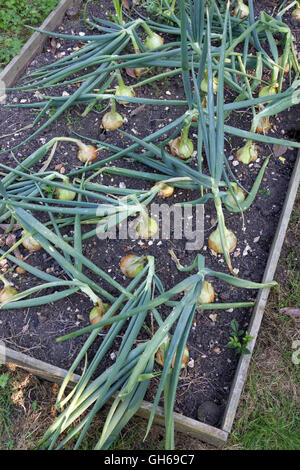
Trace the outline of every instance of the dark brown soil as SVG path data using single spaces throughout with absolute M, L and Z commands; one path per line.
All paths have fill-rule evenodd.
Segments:
M 212 401 L 224 410 L 239 357 L 232 349 L 226 348 L 230 333 L 230 322 L 235 317 L 241 328 L 246 329 L 251 316 L 251 309 L 231 311 L 209 311 L 197 313 L 188 341 L 190 356 L 194 361 L 193 367 L 187 367 L 182 373 L 179 384 L 175 410 L 197 420 L 197 409 L 203 402 Z M 92 307 L 90 300 L 82 294 L 75 294 L 68 298 L 50 305 L 22 310 L 1 311 L 0 322 L 0 339 L 5 341 L 7 346 L 41 360 L 65 368 L 69 368 L 87 337 L 83 336 L 71 341 L 56 343 L 55 338 L 87 325 L 89 313 Z M 259 282 L 262 278 L 269 251 L 277 226 L 297 152 L 289 147 L 284 155 L 284 161 L 273 155 L 268 166 L 258 195 L 253 205 L 245 214 L 246 231 L 242 232 L 242 220 L 239 214 L 225 213 L 227 227 L 234 231 L 238 239 L 238 245 L 232 257 L 234 268 L 238 270 L 239 277 Z M 151 243 L 131 240 L 101 241 L 93 237 L 84 243 L 84 254 L 123 285 L 128 282 L 119 270 L 119 261 L 125 253 L 145 254 L 154 255 L 156 262 L 156 272 L 167 290 L 187 276 L 178 272 L 168 252 L 172 248 L 183 265 L 191 264 L 197 253 L 185 250 L 186 240 L 155 240 Z M 8 153 L 0 160 L 11 166 L 15 166 L 15 157 L 21 161 L 43 143 L 56 136 L 73 136 L 72 130 L 82 135 L 124 147 L 131 142 L 116 131 L 108 134 L 99 128 L 104 109 L 98 112 L 92 111 L 84 120 L 80 116 L 85 107 L 77 106 L 64 115 L 25 146 L 17 150 L 14 157 Z M 126 107 L 119 105 L 118 111 L 128 118 L 122 129 L 143 138 L 162 125 L 172 121 L 184 112 L 184 107 L 146 106 L 140 113 L 131 114 L 138 106 L 133 104 Z M 16 132 L 33 120 L 35 114 L 31 110 L 0 107 L 0 135 L 15 133 L 13 137 L 0 139 L 2 149 L 11 147 L 25 139 L 32 131 Z M 226 150 L 232 169 L 246 189 L 250 189 L 263 161 L 273 151 L 269 146 L 259 145 L 260 159 L 249 167 L 241 164 L 233 166 L 235 151 L 244 144 L 240 139 L 233 137 L 227 141 Z M 271 119 L 273 136 L 299 140 L 299 107 L 295 107 Z M 158 84 L 158 89 L 147 85 L 138 91 L 137 96 L 185 99 L 180 77 L 165 80 Z M 205 243 L 201 253 L 205 255 L 206 265 L 217 271 L 227 272 L 222 256 L 214 257 L 207 248 L 207 238 L 216 225 L 216 216 L 213 204 L 209 202 L 205 207 Z M 217 301 L 230 302 L 254 300 L 257 293 L 231 287 L 213 278 Z M 79 166 L 75 147 L 70 144 L 60 144 L 49 170 L 62 163 L 66 174 Z M 28 261 L 33 265 L 59 276 L 63 274 L 59 265 L 40 250 L 31 256 Z M 103 176 L 98 182 L 118 186 L 122 182 L 129 188 L 142 189 L 151 187 L 152 183 L 127 178 Z M 29 66 L 26 73 L 55 60 L 47 39 L 45 47 Z M 29 273 L 21 276 L 14 272 L 14 266 L 10 265 L 10 278 L 22 291 L 38 283 Z M 250 126 L 251 112 L 231 113 L 228 124 L 248 130 Z M 57 31 L 78 33 L 86 30 L 82 21 L 71 21 L 66 18 Z M 189 192 L 177 189 L 167 204 L 199 198 L 198 192 Z M 12 92 L 9 96 L 8 102 L 36 101 L 32 93 Z M 149 171 L 150 170 L 126 158 L 113 163 L 118 166 Z M 118 294 L 110 286 L 89 272 L 89 276 L 114 295 Z M 67 51 L 75 45 L 71 41 L 59 39 L 60 51 Z M 60 94 L 64 91 L 71 92 L 74 84 L 57 89 L 47 90 L 47 94 Z M 99 5 L 93 5 L 91 12 L 100 17 L 106 13 Z M 262 6 L 270 13 L 277 2 L 268 1 Z M 152 387 L 145 398 L 151 401 L 156 387 Z M 89 359 L 95 353 L 97 343 L 89 352 Z M 109 353 L 116 353 L 119 347 L 116 343 Z M 109 8 L 112 2 L 105 0 L 101 4 Z M 110 152 L 102 151 L 99 158 L 107 157 Z M 111 362 L 109 357 L 103 367 L 107 367 Z M 289 25 L 295 29 L 295 24 L 291 21 Z M 169 311 L 165 309 L 161 312 L 165 315 Z M 99 334 L 98 345 L 102 341 Z M 195 159 L 191 165 L 196 167 Z

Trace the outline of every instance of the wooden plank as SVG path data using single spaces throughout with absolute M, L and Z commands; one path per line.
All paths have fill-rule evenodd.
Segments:
M 224 416 L 221 429 L 205 424 L 174 412 L 175 430 L 192 436 L 219 447 L 223 447 L 231 430 L 236 411 L 245 382 L 250 361 L 269 293 L 269 289 L 264 289 L 258 293 L 257 302 L 248 331 L 255 339 L 248 345 L 251 354 L 242 356 L 239 362 L 234 381 L 232 386 L 228 403 Z M 300 153 L 290 184 L 288 193 L 269 257 L 263 280 L 265 282 L 272 279 L 274 275 L 288 224 L 300 179 Z M 25 354 L 17 352 L 0 344 L 0 358 L 7 363 L 11 363 L 25 369 L 31 373 L 49 381 L 60 383 L 68 371 L 33 358 Z M 4 82 L 6 88 L 11 86 L 21 74 L 41 48 L 47 37 L 36 31 L 23 47 L 20 52 L 0 74 L 0 84 Z M 58 6 L 48 17 L 41 26 L 41 29 L 52 31 L 59 25 L 67 9 L 73 6 L 79 6 L 82 0 L 61 0 Z M 137 415 L 147 420 L 151 412 L 152 404 L 144 401 Z M 158 407 L 154 422 L 163 425 L 164 421 L 164 415 L 163 408 Z M 75 384 L 79 379 L 79 375 L 73 374 L 69 385 Z
M 22 48 L 19 54 L 13 58 L 0 74 L 0 79 L 1 89 L 4 85 L 7 88 L 11 87 L 31 61 L 41 49 L 48 36 L 35 31 Z M 82 0 L 61 0 L 56 8 L 45 20 L 39 28 L 45 30 L 52 31 L 60 24 L 67 9 L 73 6 L 79 6 Z M 0 98 L 4 95 L 0 91 Z
M 3 344 L 0 344 L 0 357 L 2 362 L 4 357 L 6 363 L 15 365 L 43 379 L 57 383 L 61 383 L 68 371 L 36 359 L 24 354 L 5 347 Z M 202 440 L 217 447 L 223 447 L 226 442 L 228 435 L 225 431 L 184 416 L 178 413 L 174 413 L 174 420 L 175 430 Z M 136 415 L 147 420 L 151 412 L 152 404 L 144 400 Z M 164 411 L 162 407 L 158 407 L 154 420 L 155 424 L 164 426 Z M 75 385 L 78 381 L 80 376 L 76 374 L 72 374 L 70 381 L 70 386 Z
M 248 349 L 250 350 L 250 354 L 246 355 L 242 355 L 239 361 L 230 393 L 229 399 L 225 411 L 221 428 L 229 434 L 231 431 L 241 394 L 246 381 L 249 366 L 252 356 L 253 351 L 260 327 L 270 290 L 270 287 L 259 291 L 248 330 L 249 334 L 254 338 L 248 345 Z M 297 160 L 289 185 L 287 194 L 275 236 L 272 245 L 265 270 L 262 282 L 267 282 L 273 280 L 276 270 L 282 247 L 285 237 L 290 218 L 300 182 L 300 151 L 299 151 Z

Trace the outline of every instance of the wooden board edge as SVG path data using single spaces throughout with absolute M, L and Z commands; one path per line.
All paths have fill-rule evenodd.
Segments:
M 29 64 L 34 57 L 42 47 L 48 36 L 38 32 L 34 32 L 22 48 L 17 56 L 15 56 L 0 74 L 0 83 L 4 84 L 5 88 L 10 88 L 19 77 L 20 75 Z M 60 24 L 67 9 L 73 6 L 79 6 L 83 0 L 61 0 L 55 10 L 52 11 L 44 21 L 40 27 L 42 30 L 52 31 Z M 2 92 L 0 96 L 4 96 Z
M 241 355 L 231 388 L 229 397 L 223 418 L 221 429 L 229 434 L 231 431 L 242 392 L 247 378 L 248 370 L 259 331 L 265 308 L 268 299 L 270 288 L 266 288 L 259 291 L 248 330 L 248 333 L 254 338 L 248 346 L 251 354 Z M 300 182 L 300 151 L 299 151 L 293 173 L 289 185 L 283 208 L 282 207 L 281 215 L 270 251 L 262 282 L 267 282 L 273 280 L 284 241 L 288 225 L 293 208 Z

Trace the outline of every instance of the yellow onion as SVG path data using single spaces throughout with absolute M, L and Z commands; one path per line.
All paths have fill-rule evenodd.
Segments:
M 208 82 L 207 69 L 205 69 L 203 78 L 201 82 L 200 89 L 205 93 L 209 92 L 208 91 Z M 213 91 L 216 95 L 218 88 L 218 81 L 217 77 L 213 77 Z
M 185 160 L 186 159 L 190 158 L 192 154 L 194 149 L 193 142 L 187 137 L 187 133 L 183 130 L 180 136 L 176 138 L 169 141 L 169 145 L 172 155 Z
M 5 286 L 1 291 L 0 289 L 0 303 L 1 305 L 10 301 L 11 298 L 18 294 L 18 291 L 14 288 L 6 281 Z
M 135 95 L 135 93 L 132 87 L 128 86 L 124 85 L 126 84 L 122 84 L 118 86 L 115 93 L 117 96 L 134 97 Z M 118 100 L 117 101 L 118 103 L 124 105 L 129 103 L 128 101 Z
M 212 303 L 214 299 L 215 295 L 214 289 L 211 283 L 205 280 L 204 280 L 202 284 L 201 293 L 199 297 L 198 298 L 198 303 L 201 304 L 205 304 Z
M 285 74 L 289 73 L 290 67 L 288 61 L 289 60 L 287 60 L 284 67 L 284 72 Z M 279 65 L 282 66 L 282 62 L 283 56 L 280 56 L 278 62 Z M 300 12 L 300 9 L 299 10 Z
M 164 43 L 164 39 L 158 34 L 152 31 L 151 32 L 146 38 L 144 43 L 145 47 L 149 50 L 155 49 L 163 45 Z
M 42 247 L 41 246 L 32 236 L 29 236 L 29 237 L 24 240 L 23 239 L 22 245 L 28 250 L 33 252 L 38 250 Z M 22 233 L 22 237 L 23 237 L 29 233 L 25 230 L 23 230 Z
M 157 363 L 163 367 L 164 366 L 164 362 L 170 343 L 171 339 L 171 335 L 168 334 L 163 341 L 159 347 L 155 355 L 155 359 Z M 180 367 L 184 368 L 189 358 L 189 353 L 188 348 L 189 347 L 185 346 L 184 352 L 182 360 L 182 366 Z M 175 363 L 176 356 L 175 352 L 171 365 L 172 369 L 173 368 Z
M 174 187 L 171 186 L 166 184 L 163 184 L 160 188 L 158 192 L 158 195 L 161 197 L 167 198 L 172 196 L 174 192 Z M 154 185 L 157 186 L 161 185 L 161 183 L 159 182 Z
M 248 16 L 249 14 L 249 7 L 242 2 L 244 1 L 238 0 L 238 4 L 235 8 L 233 12 L 234 15 L 237 16 L 240 14 L 240 17 L 243 18 Z
M 137 233 L 142 237 L 140 238 L 150 238 L 157 233 L 158 229 L 158 227 L 157 222 L 153 219 L 151 219 L 148 215 L 144 214 L 142 214 L 139 218 L 140 221 L 137 225 L 136 229 Z
M 292 17 L 295 19 L 300 20 L 300 7 L 297 7 L 292 13 Z
M 237 160 L 243 163 L 248 164 L 252 162 L 256 161 L 257 157 L 258 157 L 257 146 L 250 140 L 248 140 L 244 146 L 238 150 L 236 156 Z
M 100 322 L 105 314 L 111 306 L 110 304 L 104 303 L 103 303 L 100 298 L 90 313 L 89 316 L 90 323 L 93 324 Z M 109 325 L 106 325 L 102 328 L 108 328 L 112 325 L 110 323 Z
M 102 126 L 106 129 L 104 130 L 110 131 L 115 130 L 123 125 L 123 117 L 117 112 L 112 110 L 106 113 L 105 113 L 102 119 Z
M 217 253 L 223 254 L 223 250 L 221 240 L 219 229 L 219 225 L 216 230 L 211 233 L 208 240 L 208 244 L 210 249 Z M 237 239 L 234 233 L 230 230 L 225 227 L 225 235 L 227 243 L 227 245 L 229 253 L 234 251 L 237 243 Z
M 56 189 L 55 187 L 55 196 L 57 199 L 71 201 L 76 197 L 76 192 L 69 190 L 57 187 Z M 63 184 L 70 186 L 73 186 L 69 183 L 69 179 L 67 177 L 63 182 Z
M 121 272 L 126 276 L 130 278 L 134 278 L 135 277 L 141 272 L 144 267 L 145 260 L 146 258 L 131 254 L 127 255 L 121 259 L 120 266 Z
M 243 190 L 239 187 L 237 183 L 231 183 L 231 187 L 235 195 L 236 201 L 233 196 L 229 190 L 227 191 L 228 195 L 226 197 L 224 202 L 230 206 L 237 206 L 236 199 L 240 205 L 245 199 L 245 194 Z
M 256 132 L 265 134 L 268 133 L 271 128 L 271 126 L 270 121 L 268 116 L 267 116 L 260 118 L 260 119 L 256 128 Z
M 89 162 L 91 162 L 96 159 L 97 155 L 98 155 L 98 151 L 95 147 L 91 145 L 87 145 L 82 143 L 78 141 L 79 150 L 77 155 L 80 161 L 84 163 Z
M 273 95 L 277 93 L 278 84 L 277 83 L 273 83 L 273 84 L 262 87 L 259 92 L 259 97 L 265 97 L 271 95 Z

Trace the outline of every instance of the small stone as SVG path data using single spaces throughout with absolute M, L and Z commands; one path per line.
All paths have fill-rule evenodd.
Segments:
M 66 12 L 66 16 L 71 20 L 75 20 L 79 19 L 80 16 L 79 9 L 75 7 L 70 7 Z
M 221 417 L 222 411 L 222 410 L 221 406 L 215 404 L 214 402 L 210 401 L 205 401 L 199 406 L 197 416 L 199 421 L 214 426 L 218 423 Z

